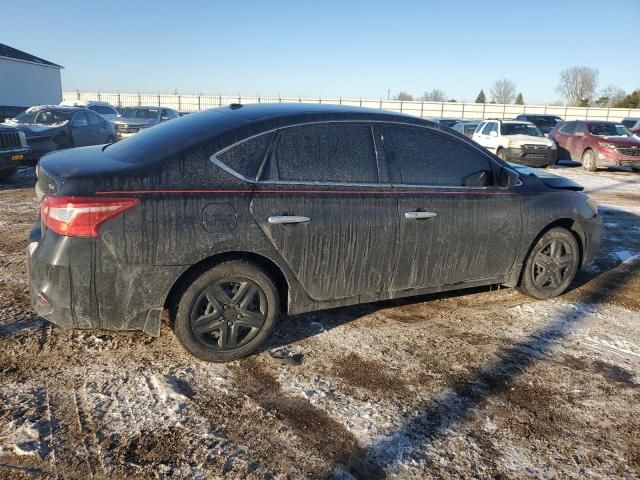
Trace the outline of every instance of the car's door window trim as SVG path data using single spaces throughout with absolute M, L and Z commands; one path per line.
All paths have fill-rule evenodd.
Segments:
M 332 123 L 346 123 L 367 124 L 372 127 L 376 125 L 396 125 L 408 127 L 423 128 L 463 142 L 467 146 L 475 150 L 489 161 L 495 176 L 496 162 L 480 145 L 475 145 L 470 141 L 466 142 L 457 136 L 437 127 L 437 123 L 435 126 L 401 122 L 393 120 L 350 120 L 323 120 L 299 123 L 275 128 L 250 136 L 234 143 L 212 154 L 210 159 L 214 164 L 240 180 L 257 185 L 263 184 L 268 185 L 298 185 L 321 186 L 336 186 L 391 187 L 404 186 L 411 187 L 437 189 L 488 190 L 498 188 L 497 186 L 474 187 L 466 186 L 420 185 L 396 183 L 381 183 L 337 182 L 286 181 L 282 180 L 261 180 L 259 175 L 262 175 L 265 164 L 275 144 L 278 136 L 277 132 L 285 129 L 308 125 Z M 259 169 L 256 178 L 252 179 L 241 174 L 222 162 L 218 155 L 242 143 L 263 135 L 276 132 L 276 133 Z M 389 161 L 384 161 L 387 166 Z

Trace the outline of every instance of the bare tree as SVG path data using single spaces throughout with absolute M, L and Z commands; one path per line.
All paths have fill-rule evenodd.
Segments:
M 425 101 L 438 102 L 442 102 L 446 101 L 447 96 L 445 91 L 435 88 L 430 92 L 425 92 L 421 98 L 421 100 Z
M 502 104 L 508 104 L 512 103 L 516 95 L 516 87 L 515 83 L 507 79 L 502 79 L 495 82 L 492 86 L 490 91 L 492 99 L 495 103 Z
M 394 98 L 394 100 L 407 101 L 413 101 L 413 96 L 410 94 L 404 91 L 400 91 Z
M 578 106 L 588 104 L 594 96 L 598 81 L 598 70 L 594 68 L 583 66 L 575 66 L 560 72 L 560 81 L 556 89 L 557 92 L 562 95 L 568 106 Z
M 620 103 L 626 96 L 626 92 L 622 89 L 613 85 L 609 85 L 600 92 L 600 97 L 593 102 L 595 106 L 602 107 L 612 107 Z

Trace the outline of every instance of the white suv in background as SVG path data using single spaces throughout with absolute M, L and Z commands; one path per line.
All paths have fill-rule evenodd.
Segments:
M 488 120 L 481 122 L 471 138 L 479 144 L 494 153 L 503 160 L 535 167 L 545 167 L 555 164 L 557 159 L 557 146 L 553 141 L 545 137 L 543 133 L 531 122 L 511 120 Z
M 115 107 L 108 102 L 96 101 L 72 100 L 64 100 L 58 105 L 65 106 L 72 106 L 86 108 L 100 115 L 104 118 L 111 122 L 117 119 L 119 114 Z

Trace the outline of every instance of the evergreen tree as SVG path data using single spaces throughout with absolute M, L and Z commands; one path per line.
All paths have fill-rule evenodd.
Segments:
M 524 101 L 523 98 L 522 93 L 519 93 L 516 98 L 515 103 L 517 105 L 524 105 Z
M 486 97 L 484 92 L 481 88 L 481 90 L 477 97 L 475 101 L 475 103 L 486 103 Z

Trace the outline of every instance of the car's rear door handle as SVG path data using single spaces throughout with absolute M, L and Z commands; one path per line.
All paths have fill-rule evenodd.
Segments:
M 285 215 L 281 216 L 270 216 L 267 221 L 271 224 L 285 224 L 304 223 L 309 222 L 311 219 L 305 216 L 292 216 Z
M 405 212 L 404 215 L 406 219 L 422 219 L 433 218 L 438 216 L 438 214 L 434 212 L 408 211 L 410 212 Z

